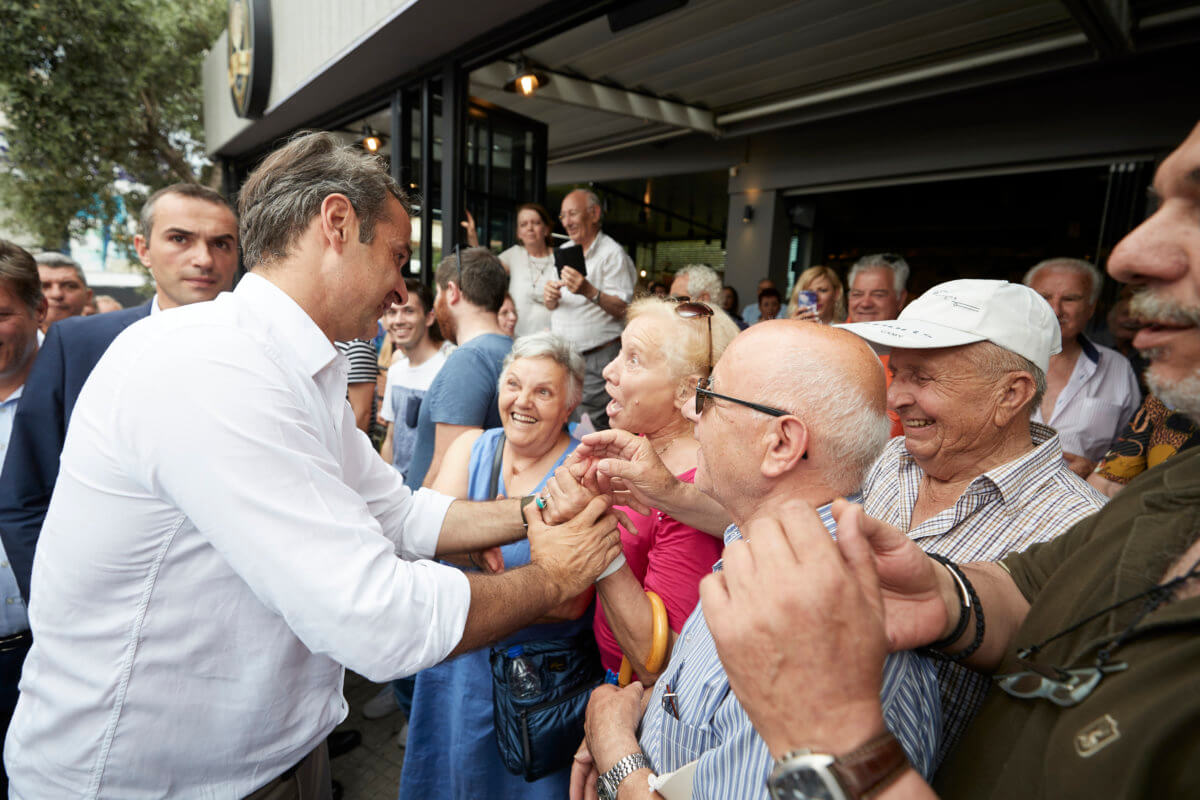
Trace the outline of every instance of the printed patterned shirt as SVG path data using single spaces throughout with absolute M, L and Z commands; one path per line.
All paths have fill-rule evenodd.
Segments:
M 1032 544 L 1053 539 L 1102 507 L 1108 499 L 1070 471 L 1063 457 L 1059 438 L 1053 429 L 1039 423 L 1030 423 L 1034 448 L 1020 457 L 977 476 L 953 505 L 913 528 L 910 524 L 924 472 L 907 450 L 903 436 L 891 440 L 865 480 L 863 508 L 870 516 L 902 529 L 927 552 L 936 553 L 957 562 L 996 561 L 1011 552 L 1022 551 Z M 990 679 L 955 663 L 939 662 L 937 671 L 942 694 L 943 738 L 938 761 L 956 744 L 985 697 Z
M 658 774 L 670 773 L 699 758 L 692 788 L 694 798 L 739 800 L 768 799 L 766 783 L 773 766 L 773 758 L 729 686 L 700 603 L 681 630 L 666 670 L 656 683 L 643 720 L 638 743 Z M 911 764 L 928 779 L 935 765 L 941 717 L 934 668 L 925 658 L 909 652 L 891 654 L 885 663 L 881 697 L 886 723 L 902 745 Z M 662 699 L 668 685 L 677 695 L 674 708 L 679 718 L 667 711 Z M 831 534 L 836 529 L 828 504 L 817 511 Z M 725 535 L 726 545 L 742 537 L 736 526 L 730 526 Z M 722 568 L 719 560 L 713 570 Z

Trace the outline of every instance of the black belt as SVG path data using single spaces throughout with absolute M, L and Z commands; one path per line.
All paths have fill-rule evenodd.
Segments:
M 601 344 L 581 352 L 580 355 L 585 357 L 604 349 L 620 341 L 620 337 L 616 337 Z
M 32 636 L 30 631 L 26 630 L 0 638 L 0 652 L 9 652 L 21 649 L 26 648 L 32 644 Z

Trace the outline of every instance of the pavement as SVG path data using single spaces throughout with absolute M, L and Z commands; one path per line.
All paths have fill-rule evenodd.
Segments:
M 348 670 L 345 673 L 344 694 L 350 706 L 350 714 L 337 730 L 355 729 L 362 733 L 362 744 L 345 754 L 331 761 L 332 777 L 344 786 L 344 800 L 397 800 L 404 750 L 396 745 L 396 736 L 404 722 L 404 715 L 398 712 L 379 720 L 365 720 L 361 712 L 364 704 L 376 695 L 382 687 Z

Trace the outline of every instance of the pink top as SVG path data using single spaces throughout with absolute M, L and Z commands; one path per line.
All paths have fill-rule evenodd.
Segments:
M 662 598 L 667 611 L 670 628 L 677 634 L 698 603 L 699 583 L 720 557 L 723 546 L 722 540 L 680 522 L 660 511 L 654 511 L 651 517 L 644 516 L 627 507 L 620 507 L 638 528 L 639 534 L 635 535 L 621 527 L 623 549 L 629 566 L 645 590 L 654 591 Z M 597 602 L 594 621 L 594 631 L 604 667 L 615 672 L 619 670 L 622 652 L 608 624 L 601 604 Z M 677 477 L 682 481 L 694 483 L 695 467 Z

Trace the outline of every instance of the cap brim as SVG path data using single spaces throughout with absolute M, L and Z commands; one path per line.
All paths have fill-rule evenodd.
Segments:
M 987 338 L 975 333 L 966 332 L 931 322 L 918 320 L 886 320 L 884 321 L 839 324 L 835 326 L 849 331 L 868 341 L 878 350 L 885 352 L 893 348 L 920 349 L 930 349 L 959 346 L 983 341 Z

